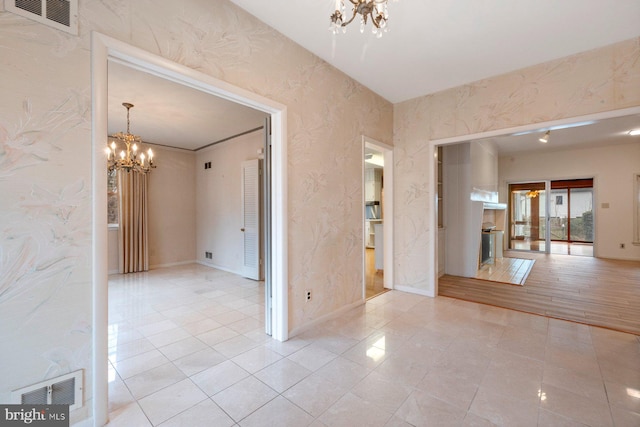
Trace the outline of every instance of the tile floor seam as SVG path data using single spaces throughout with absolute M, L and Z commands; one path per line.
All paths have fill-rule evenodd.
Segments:
M 400 360 L 407 360 L 405 356 L 411 356 L 411 349 L 408 354 L 403 355 L 395 352 L 394 350 L 411 342 L 417 344 L 422 342 L 425 349 L 432 348 L 425 353 L 427 354 L 435 348 L 442 352 L 439 357 L 445 357 L 453 351 L 459 350 L 464 351 L 474 348 L 483 340 L 496 343 L 489 346 L 481 345 L 477 348 L 479 352 L 474 352 L 471 357 L 481 356 L 479 360 L 484 362 L 482 368 L 481 384 L 488 374 L 491 362 L 495 360 L 497 345 L 505 336 L 505 332 L 510 324 L 508 320 L 509 316 L 504 313 L 508 311 L 486 310 L 480 304 L 453 301 L 444 297 L 432 300 L 391 291 L 381 296 L 383 303 L 374 304 L 375 300 L 349 312 L 332 322 L 318 325 L 308 331 L 322 331 L 318 333 L 310 333 L 304 338 L 304 345 L 289 347 L 284 344 L 273 344 L 268 339 L 261 340 L 259 334 L 259 329 L 255 329 L 242 333 L 237 332 L 237 336 L 243 336 L 248 339 L 247 343 L 254 342 L 250 349 L 244 349 L 232 357 L 224 356 L 224 361 L 228 361 L 244 371 L 244 369 L 235 363 L 232 359 L 258 349 L 274 351 L 282 357 L 273 362 L 267 357 L 264 361 L 259 357 L 253 361 L 248 355 L 246 361 L 251 364 L 257 362 L 253 366 L 261 366 L 254 372 L 249 372 L 247 377 L 262 384 L 274 393 L 274 397 L 238 421 L 232 420 L 238 425 L 248 417 L 254 414 L 281 397 L 283 398 L 282 402 L 286 402 L 307 416 L 314 422 L 321 423 L 321 417 L 330 412 L 335 405 L 341 405 L 344 409 L 345 396 L 350 395 L 369 405 L 373 404 L 372 400 L 359 396 L 356 390 L 359 384 L 368 378 L 382 366 L 384 361 L 373 365 L 368 362 L 366 358 L 362 359 L 356 352 L 365 351 L 370 342 L 366 341 L 374 334 L 383 334 L 387 333 L 412 331 L 411 335 L 404 339 L 400 340 L 401 346 L 388 348 L 385 357 L 385 361 L 391 354 L 397 354 Z M 285 396 L 293 388 L 297 386 L 331 362 L 331 360 L 313 370 L 308 369 L 301 365 L 300 371 L 291 377 L 293 382 L 281 382 L 287 387 L 278 391 L 269 386 L 266 381 L 269 377 L 263 376 L 256 376 L 262 371 L 285 359 L 292 363 L 296 363 L 295 360 L 289 358 L 298 352 L 314 344 L 318 343 L 319 347 L 331 352 L 340 350 L 336 357 L 352 363 L 363 371 L 364 376 L 351 384 L 343 391 L 339 393 L 341 397 L 334 401 L 315 416 Z M 600 352 L 595 356 L 599 376 L 597 384 L 603 387 L 606 398 L 602 403 L 608 406 L 609 419 L 614 421 L 614 407 L 630 412 L 623 406 L 616 406 L 612 400 L 611 393 L 605 381 L 612 375 L 608 367 L 606 376 Z M 535 330 L 545 334 L 544 344 L 541 349 L 541 355 L 532 359 L 540 363 L 541 367 L 538 373 L 539 381 L 542 389 L 545 372 L 545 365 L 557 366 L 548 362 L 550 360 L 549 345 L 555 344 L 551 337 L 549 320 L 543 325 L 547 330 L 541 331 L 535 326 Z M 479 384 L 475 389 L 472 396 L 467 405 L 466 411 L 460 406 L 450 404 L 444 397 L 436 391 L 427 394 L 437 401 L 458 408 L 464 415 L 462 419 L 470 419 L 471 416 L 486 419 L 485 417 L 472 412 L 472 408 L 479 396 L 481 389 Z M 187 310 L 180 307 L 187 306 L 191 307 L 192 302 L 176 304 L 163 303 L 161 299 L 169 297 L 171 289 L 164 287 L 161 292 L 155 292 L 154 298 L 156 302 L 155 306 L 166 311 L 168 306 L 172 310 L 171 314 L 177 314 Z M 446 330 L 455 332 L 450 341 L 443 341 L 439 335 L 428 332 L 422 336 L 428 329 L 426 325 L 436 324 L 441 325 L 446 324 L 449 317 L 455 319 L 455 328 Z M 147 420 L 151 420 L 141 408 L 137 399 L 133 398 L 131 390 L 126 382 L 137 376 L 141 375 L 150 370 L 144 370 L 124 380 L 116 368 L 117 363 L 113 364 L 109 359 L 110 365 L 121 384 L 137 407 L 143 413 Z M 158 346 L 151 342 L 152 349 L 140 354 L 149 353 L 156 350 L 167 362 L 151 369 L 161 367 L 171 363 L 175 369 L 182 371 L 175 362 L 181 359 L 170 360 L 167 353 L 169 349 L 161 350 L 163 348 L 182 341 L 178 340 L 169 344 Z M 194 379 L 195 373 L 191 375 L 186 375 L 194 389 L 207 397 L 198 403 L 188 402 L 189 407 L 173 417 L 188 411 L 208 399 L 217 405 L 213 399 L 215 395 L 209 396 L 202 387 L 195 383 Z M 408 384 L 405 379 L 401 382 L 409 387 L 408 394 L 399 400 L 399 405 L 391 414 L 389 420 L 397 416 L 399 409 L 405 405 L 412 394 L 416 393 L 419 389 Z M 152 320 L 154 315 L 163 316 L 155 318 L 161 321 L 169 320 L 176 324 L 178 328 L 183 328 L 183 324 L 164 314 L 157 309 L 143 315 Z M 579 348 L 581 342 L 580 335 L 556 331 L 554 337 L 561 340 L 565 337 L 575 338 L 575 345 Z M 438 368 L 430 361 L 428 369 L 418 369 L 421 377 L 418 384 L 426 378 L 430 372 L 437 372 Z M 517 359 L 529 357 L 521 351 L 511 351 L 514 347 L 502 349 Z M 216 351 L 213 347 L 194 335 L 187 331 L 189 334 L 185 339 L 193 338 L 207 349 L 211 351 Z M 599 334 L 598 341 L 601 348 L 604 342 L 606 346 L 609 339 L 617 341 L 618 337 Z M 514 318 L 520 319 L 522 324 L 533 329 L 535 325 L 529 322 L 527 315 L 523 313 Z M 242 313 L 244 318 L 238 321 L 236 327 L 244 329 L 243 319 L 250 323 L 253 316 Z M 539 397 L 536 406 L 537 414 L 536 423 L 540 424 L 542 407 Z M 616 353 L 605 353 L 607 360 L 607 366 L 616 360 Z M 473 333 L 465 332 L 466 325 L 474 325 L 469 331 L 474 331 L 480 337 L 479 341 L 472 337 Z M 233 294 L 234 300 L 247 298 L 245 292 L 241 291 Z M 387 370 L 383 377 L 398 371 L 391 365 L 385 365 Z M 592 345 L 596 345 L 596 338 L 593 333 L 594 329 L 589 328 L 589 335 Z M 127 324 L 124 315 L 118 315 L 114 309 L 113 314 L 123 324 Z M 593 395 L 576 394 L 585 398 L 584 402 L 598 398 Z M 563 419 L 575 421 L 565 415 L 545 410 Z M 576 380 L 582 375 L 580 370 L 573 370 L 566 374 L 577 375 Z M 625 341 L 639 344 L 640 337 L 636 336 Z M 182 286 L 190 292 L 194 290 L 193 286 L 189 287 L 185 279 Z M 426 309 L 432 314 L 421 316 L 414 316 Z M 216 394 L 226 390 L 238 381 L 217 391 Z M 159 392 L 171 386 L 167 384 L 154 392 Z M 443 329 L 440 325 L 430 328 L 435 331 Z M 499 336 L 494 333 L 492 328 L 499 328 Z M 182 301 L 192 301 L 187 295 Z M 221 409 L 225 416 L 231 416 L 227 412 Z M 144 301 L 140 298 L 136 297 L 139 304 Z M 133 311 L 123 305 L 123 310 Z M 452 371 L 444 375 L 450 375 L 456 373 Z M 460 343 L 457 348 L 453 347 L 455 343 Z M 349 364 L 340 363 L 341 366 L 348 366 Z M 398 374 L 393 374 L 390 378 L 395 378 Z M 247 302 L 239 302 L 238 305 L 243 305 Z M 377 319 L 387 318 L 386 322 Z M 526 333 L 528 329 L 519 328 Z M 332 414 L 332 419 L 335 419 L 336 413 Z M 618 378 L 620 373 L 613 372 Z M 149 327 L 145 330 L 153 330 L 153 327 Z M 113 353 L 117 352 L 117 348 L 113 348 Z M 194 353 L 185 353 L 185 357 Z M 118 361 L 121 362 L 136 355 Z M 277 376 L 277 371 L 273 371 L 273 375 Z M 416 319 L 423 319 L 417 323 Z M 141 335 L 140 339 L 147 339 Z M 384 410 L 388 414 L 387 409 L 387 405 Z M 139 292 L 135 295 L 144 295 Z M 560 364 L 559 369 L 564 369 Z M 414 346 L 419 349 L 420 345 Z M 559 374 L 566 375 L 560 371 Z M 204 372 L 201 369 L 198 373 Z M 630 362 L 625 362 L 628 366 Z M 376 323 L 375 327 L 371 326 Z M 231 287 L 227 286 L 227 290 Z

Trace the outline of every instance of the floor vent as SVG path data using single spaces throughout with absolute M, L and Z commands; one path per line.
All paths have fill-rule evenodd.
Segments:
M 82 407 L 83 403 L 83 370 L 80 370 L 55 378 L 50 379 L 12 392 L 12 404 L 64 404 L 69 405 L 69 411 Z
M 78 0 L 5 0 L 5 8 L 6 10 L 63 31 L 76 35 L 78 34 Z

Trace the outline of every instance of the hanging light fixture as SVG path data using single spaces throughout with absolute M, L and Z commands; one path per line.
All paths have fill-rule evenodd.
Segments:
M 550 135 L 550 130 L 548 130 L 544 135 L 543 137 L 539 138 L 539 141 L 542 143 L 548 143 Z
M 126 102 L 122 104 L 127 110 L 127 128 L 126 133 L 120 132 L 110 136 L 125 144 L 126 149 L 120 151 L 119 155 L 116 154 L 117 150 L 117 146 L 116 141 L 112 141 L 105 151 L 107 155 L 108 167 L 108 171 L 119 170 L 125 170 L 128 172 L 132 171 L 142 173 L 148 173 L 153 168 L 157 168 L 153 161 L 153 151 L 149 148 L 147 152 L 148 158 L 141 152 L 138 156 L 138 144 L 142 143 L 141 137 L 134 135 L 130 133 L 130 110 L 134 105 Z
M 330 17 L 331 22 L 329 30 L 337 35 L 341 28 L 343 33 L 346 33 L 346 26 L 355 20 L 356 16 L 360 15 L 360 33 L 364 32 L 369 17 L 373 25 L 372 30 L 373 34 L 378 38 L 382 37 L 382 33 L 388 31 L 387 20 L 388 22 L 388 15 L 387 6 L 388 0 L 348 0 L 353 6 L 351 18 L 345 21 L 346 15 L 345 0 L 335 0 L 335 11 Z

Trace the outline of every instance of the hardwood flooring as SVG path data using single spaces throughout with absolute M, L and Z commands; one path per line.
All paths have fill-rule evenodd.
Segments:
M 375 251 L 371 248 L 366 248 L 365 254 L 366 256 L 366 264 L 365 273 L 366 277 L 365 298 L 368 299 L 378 295 L 387 291 L 384 287 L 384 281 L 383 270 L 375 270 Z
M 600 258 L 506 252 L 505 256 L 534 259 L 535 263 L 526 281 L 524 286 L 513 286 L 471 278 L 464 278 L 446 275 L 439 279 L 439 295 L 471 301 L 602 327 L 640 335 L 640 262 L 603 259 Z

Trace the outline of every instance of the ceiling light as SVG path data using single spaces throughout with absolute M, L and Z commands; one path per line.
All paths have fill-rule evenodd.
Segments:
M 596 123 L 596 121 L 587 121 L 557 125 L 546 128 L 551 131 L 558 130 L 567 129 L 576 127 L 580 127 L 590 125 Z M 524 135 L 532 133 L 536 133 L 540 131 L 540 129 L 536 129 L 532 130 L 529 130 L 511 134 L 513 136 L 517 136 Z
M 630 131 L 627 133 L 631 136 L 635 136 L 640 135 L 640 129 L 635 129 Z
M 547 131 L 544 135 L 543 137 L 539 138 L 539 141 L 542 143 L 548 143 L 550 134 L 550 131 Z
M 375 34 L 377 38 L 381 37 L 383 32 L 389 31 L 387 25 L 388 15 L 387 6 L 388 0 L 346 0 L 353 5 L 351 18 L 345 21 L 346 15 L 345 0 L 335 0 L 335 11 L 330 17 L 331 22 L 329 29 L 334 34 L 338 34 L 341 28 L 343 33 L 346 33 L 346 26 L 355 20 L 356 16 L 360 14 L 360 33 L 364 32 L 369 17 L 373 25 L 372 30 L 373 34 Z
M 151 149 L 148 149 L 148 161 L 145 165 L 145 154 L 141 153 L 138 157 L 138 144 L 142 143 L 141 137 L 134 135 L 130 133 L 130 121 L 129 116 L 130 110 L 134 105 L 126 102 L 122 104 L 127 110 L 127 129 L 126 133 L 120 132 L 110 136 L 113 138 L 125 144 L 126 150 L 121 150 L 119 156 L 116 155 L 117 144 L 113 139 L 111 143 L 105 150 L 107 157 L 109 171 L 118 170 L 124 170 L 128 172 L 132 171 L 142 173 L 148 173 L 151 169 L 156 167 L 153 161 L 153 153 Z

